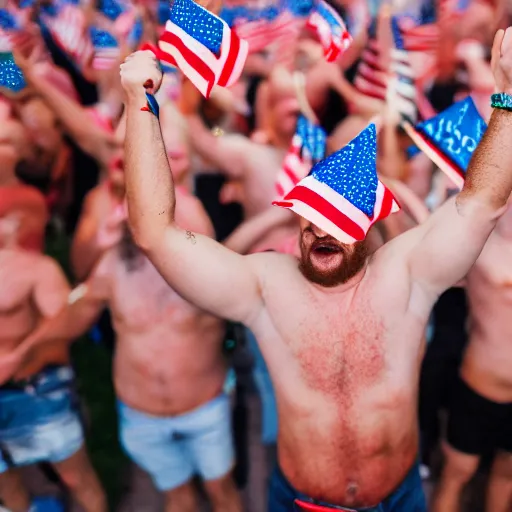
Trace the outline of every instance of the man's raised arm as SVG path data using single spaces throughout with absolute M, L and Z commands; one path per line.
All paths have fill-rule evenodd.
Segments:
M 464 188 L 456 197 L 451 199 L 440 208 L 421 226 L 396 239 L 397 254 L 404 250 L 412 279 L 431 299 L 463 278 L 477 259 L 498 219 L 505 211 L 508 199 L 512 191 L 512 112 L 504 110 L 494 110 L 488 128 L 481 142 L 475 151 L 467 172 Z M 512 94 L 512 28 L 508 28 L 505 34 L 502 30 L 497 33 L 493 47 L 492 64 L 498 92 Z
M 135 239 L 173 289 L 194 304 L 219 316 L 238 321 L 247 321 L 257 315 L 262 303 L 258 280 L 250 258 L 237 255 L 208 237 L 180 229 L 175 222 L 175 209 L 176 197 L 170 168 L 162 138 L 159 121 L 156 116 L 145 110 L 146 100 L 144 85 L 150 85 L 149 90 L 156 90 L 160 84 L 162 75 L 152 52 L 145 51 L 132 54 L 121 67 L 121 81 L 126 93 L 127 128 L 125 143 L 125 169 L 130 225 Z

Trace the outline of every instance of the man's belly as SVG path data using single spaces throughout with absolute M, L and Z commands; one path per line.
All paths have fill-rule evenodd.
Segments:
M 400 411 L 392 409 L 366 413 L 354 408 L 355 414 L 341 413 L 337 425 L 324 425 L 313 414 L 308 418 L 287 417 L 285 410 L 280 415 L 280 429 L 278 442 L 279 462 L 282 470 L 289 482 L 299 491 L 317 500 L 335 505 L 356 508 L 374 507 L 391 494 L 402 482 L 415 462 L 418 452 L 418 438 L 415 404 Z M 357 419 L 359 414 L 364 425 Z
M 512 402 L 512 374 L 510 370 L 512 366 L 512 337 L 492 340 L 484 336 L 472 335 L 471 339 L 465 354 L 461 369 L 461 375 L 465 382 L 478 393 L 493 401 L 500 402 Z
M 159 350 L 155 351 L 142 340 L 134 347 L 133 342 L 119 341 L 114 362 L 114 380 L 117 396 L 127 405 L 145 413 L 160 416 L 172 416 L 185 413 L 207 402 L 220 394 L 223 388 L 227 372 L 227 366 L 221 351 L 221 342 L 211 344 L 200 339 L 197 343 L 178 342 L 168 341 L 164 338 L 158 340 Z

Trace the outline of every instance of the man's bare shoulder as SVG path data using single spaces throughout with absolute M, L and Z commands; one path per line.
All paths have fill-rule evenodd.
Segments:
M 268 284 L 278 282 L 286 281 L 290 278 L 301 276 L 298 270 L 298 259 L 292 255 L 271 251 L 259 253 L 244 256 L 257 276 L 263 289 L 267 287 Z

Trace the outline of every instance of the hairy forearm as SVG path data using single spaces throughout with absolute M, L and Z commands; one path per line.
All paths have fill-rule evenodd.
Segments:
M 125 141 L 125 160 L 126 182 L 130 224 L 134 233 L 135 238 L 140 245 L 145 246 L 160 238 L 168 226 L 175 221 L 175 194 L 171 171 L 162 137 L 159 121 L 154 115 L 140 109 L 145 103 L 145 97 L 142 93 L 139 98 L 129 99 L 127 105 L 127 125 Z
M 459 206 L 469 199 L 475 199 L 493 209 L 499 209 L 505 206 L 512 190 L 512 146 L 509 141 L 512 131 L 512 113 L 502 110 L 495 110 L 492 114 L 488 128 L 482 140 L 473 155 L 467 174 L 464 187 L 458 198 Z

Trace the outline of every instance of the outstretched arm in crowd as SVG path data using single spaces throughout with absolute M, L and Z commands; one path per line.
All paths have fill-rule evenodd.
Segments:
M 22 369 L 16 373 L 16 378 L 22 378 L 29 373 L 26 369 L 32 362 L 39 359 L 41 351 L 48 353 L 67 351 L 68 343 L 83 335 L 95 322 L 105 306 L 108 298 L 108 278 L 106 272 L 107 256 L 99 264 L 96 270 L 87 282 L 80 285 L 72 291 L 65 294 L 63 298 L 51 316 L 45 318 L 40 324 L 15 350 L 13 356 L 22 362 Z
M 239 178 L 242 172 L 249 142 L 247 138 L 241 135 L 235 134 L 231 135 L 215 136 L 210 129 L 206 126 L 199 113 L 199 107 L 202 100 L 200 94 L 189 80 L 185 80 L 183 84 L 182 97 L 180 107 L 182 112 L 187 118 L 189 125 L 189 129 L 191 136 L 190 140 L 193 148 L 202 158 L 211 164 L 220 172 L 227 175 L 231 178 Z
M 475 151 L 468 170 L 463 190 L 455 197 L 449 200 L 440 208 L 421 226 L 400 237 L 390 246 L 395 247 L 397 256 L 406 255 L 406 262 L 412 281 L 411 290 L 421 290 L 420 296 L 426 298 L 428 305 L 443 291 L 464 277 L 476 260 L 499 218 L 505 212 L 507 202 L 512 191 L 512 145 L 510 141 L 512 130 L 512 113 L 504 110 L 494 110 L 487 130 L 479 146 Z M 500 30 L 496 36 L 493 48 L 493 67 L 496 84 L 499 92 L 512 93 L 512 29 L 508 29 L 506 34 Z
M 240 254 L 246 254 L 253 248 L 274 228 L 287 225 L 291 225 L 296 222 L 296 216 L 288 210 L 275 207 L 269 207 L 268 209 L 253 217 L 245 221 L 233 231 L 233 233 L 223 241 L 223 245 L 231 250 Z
M 112 160 L 117 144 L 113 135 L 104 130 L 99 129 L 98 126 L 87 112 L 85 108 L 76 101 L 65 95 L 46 78 L 49 67 L 53 65 L 47 62 L 37 62 L 35 56 L 27 58 L 16 52 L 15 58 L 18 65 L 23 71 L 27 82 L 44 100 L 53 111 L 67 132 L 82 150 L 97 160 L 102 165 L 107 166 Z
M 146 103 L 144 84 L 152 83 L 154 90 L 160 85 L 162 76 L 154 55 L 148 51 L 132 54 L 121 67 L 121 81 L 126 92 L 127 128 L 125 143 L 125 169 L 130 226 L 135 239 L 171 286 L 186 299 L 204 309 L 225 318 L 237 321 L 246 321 L 257 312 L 262 301 L 258 279 L 252 267 L 251 257 L 244 257 L 230 251 L 209 237 L 180 229 L 176 223 L 176 194 L 158 120 L 154 115 L 141 109 Z
M 32 264 L 36 267 L 31 270 L 34 280 L 32 294 L 32 301 L 39 314 L 40 319 L 36 330 L 56 316 L 65 304 L 70 291 L 69 285 L 59 265 L 49 257 L 38 258 Z M 22 343 L 16 349 L 0 358 L 0 382 L 4 382 L 20 372 L 23 376 L 32 374 L 40 370 L 49 364 L 63 363 L 63 350 L 59 347 L 53 347 L 49 349 L 40 350 L 30 359 L 25 359 L 26 353 L 20 349 Z

